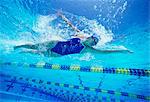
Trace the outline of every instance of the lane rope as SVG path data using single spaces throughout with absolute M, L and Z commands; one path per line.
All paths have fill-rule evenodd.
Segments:
M 97 88 L 86 87 L 84 86 L 85 87 L 82 86 L 69 84 L 59 83 L 48 81 L 38 80 L 40 79 L 36 80 L 38 79 L 32 79 L 20 77 L 16 77 L 15 75 L 15 79 L 21 80 L 28 81 L 32 82 L 36 84 L 36 83 L 43 84 L 41 83 L 46 83 L 46 85 L 54 86 L 59 87 L 67 88 L 71 89 L 69 88 L 79 90 L 90 91 L 98 93 L 108 94 L 118 96 L 130 97 L 135 99 L 150 100 L 150 96 L 146 96 L 130 93 L 126 92 L 122 92 L 110 90 L 108 90 Z M 1 72 L 0 76 L 3 77 L 8 77 L 8 75 L 10 79 L 11 77 L 10 75 L 2 74 Z M 27 79 L 29 80 L 26 80 Z
M 66 65 L 52 64 L 44 62 L 40 62 L 33 64 L 24 63 L 10 62 L 0 62 L 0 65 L 13 66 L 21 67 L 32 68 L 38 68 L 45 69 L 58 70 L 73 71 L 83 72 L 87 72 L 102 73 L 117 74 L 131 75 L 140 76 L 145 76 L 149 77 L 150 75 L 150 70 L 148 69 L 140 69 L 136 68 L 138 69 L 130 68 L 106 68 L 95 66 L 87 66 L 71 65 Z

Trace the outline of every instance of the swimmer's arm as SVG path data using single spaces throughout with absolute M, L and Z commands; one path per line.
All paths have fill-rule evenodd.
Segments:
M 59 16 L 69 25 L 72 29 L 78 33 L 82 32 L 70 22 L 62 13 L 58 11 L 57 14 Z M 83 35 L 79 34 L 76 34 L 72 36 L 82 39 L 88 38 Z
M 97 49 L 92 47 L 92 49 L 93 49 L 100 52 L 107 52 L 105 53 L 109 52 L 107 53 L 116 52 L 122 52 L 126 51 L 130 53 L 132 53 L 134 52 L 128 49 L 107 49 L 109 50 L 105 49 L 106 50 L 101 49 Z
M 77 32 L 80 32 L 80 30 L 71 23 L 63 14 L 58 11 L 57 14 L 59 16 L 68 24 L 71 28 Z
M 79 34 L 77 34 L 72 36 L 82 39 L 86 39 L 87 37 L 83 35 Z
M 43 53 L 41 51 L 35 50 L 25 50 L 20 53 L 29 53 L 42 55 Z

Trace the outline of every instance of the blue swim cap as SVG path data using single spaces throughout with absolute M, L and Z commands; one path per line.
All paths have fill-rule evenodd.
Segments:
M 91 36 L 94 37 L 95 37 L 99 39 L 99 36 L 95 33 Z
M 91 35 L 93 36 L 86 38 L 88 39 L 92 39 L 93 43 L 92 42 L 91 46 L 95 46 L 98 42 L 99 41 L 98 37 Z

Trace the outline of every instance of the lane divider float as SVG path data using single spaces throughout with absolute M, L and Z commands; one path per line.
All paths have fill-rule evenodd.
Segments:
M 68 88 L 79 90 L 90 91 L 98 93 L 108 94 L 118 96 L 130 97 L 135 99 L 150 100 L 150 96 L 147 96 L 135 94 L 126 92 L 122 92 L 110 90 L 102 89 L 98 88 L 94 88 L 83 86 L 68 84 L 53 82 L 49 81 L 45 81 L 37 79 L 32 79 L 28 78 L 18 77 L 15 76 L 14 78 L 20 80 L 28 81 L 32 82 L 36 84 L 39 83 L 37 84 L 42 84 L 42 87 L 44 82 L 45 86 L 47 85 L 59 87 Z M 4 74 L 1 73 L 0 76 L 3 77 L 7 77 L 9 76 L 9 78 L 13 78 L 9 75 Z M 26 80 L 27 79 L 29 80 Z
M 0 62 L 0 65 L 15 66 L 21 67 L 32 68 L 50 69 L 53 70 L 59 70 L 74 71 L 87 72 L 102 73 L 117 74 L 131 75 L 140 76 L 145 76 L 149 77 L 150 75 L 150 70 L 146 69 L 142 69 L 126 68 L 106 68 L 95 66 L 86 66 L 72 65 L 68 66 L 70 65 L 66 65 L 52 64 L 44 62 L 41 62 L 33 64 L 24 63 L 10 62 Z

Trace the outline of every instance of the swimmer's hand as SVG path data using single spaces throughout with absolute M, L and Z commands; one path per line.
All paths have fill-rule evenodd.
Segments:
M 83 39 L 88 38 L 86 37 L 85 36 L 80 34 L 77 34 L 73 36 L 75 37 Z
M 124 52 L 133 53 L 133 51 L 126 48 L 121 48 L 117 46 L 113 48 L 112 47 L 111 45 L 110 48 L 108 47 L 104 49 L 103 48 L 97 49 L 99 48 L 91 47 L 95 50 L 101 52 L 109 52 L 107 53 L 116 52 Z
M 58 9 L 56 15 L 61 16 L 63 15 L 62 12 L 61 8 L 59 11 Z
M 131 50 L 126 50 L 130 53 L 135 53 Z

